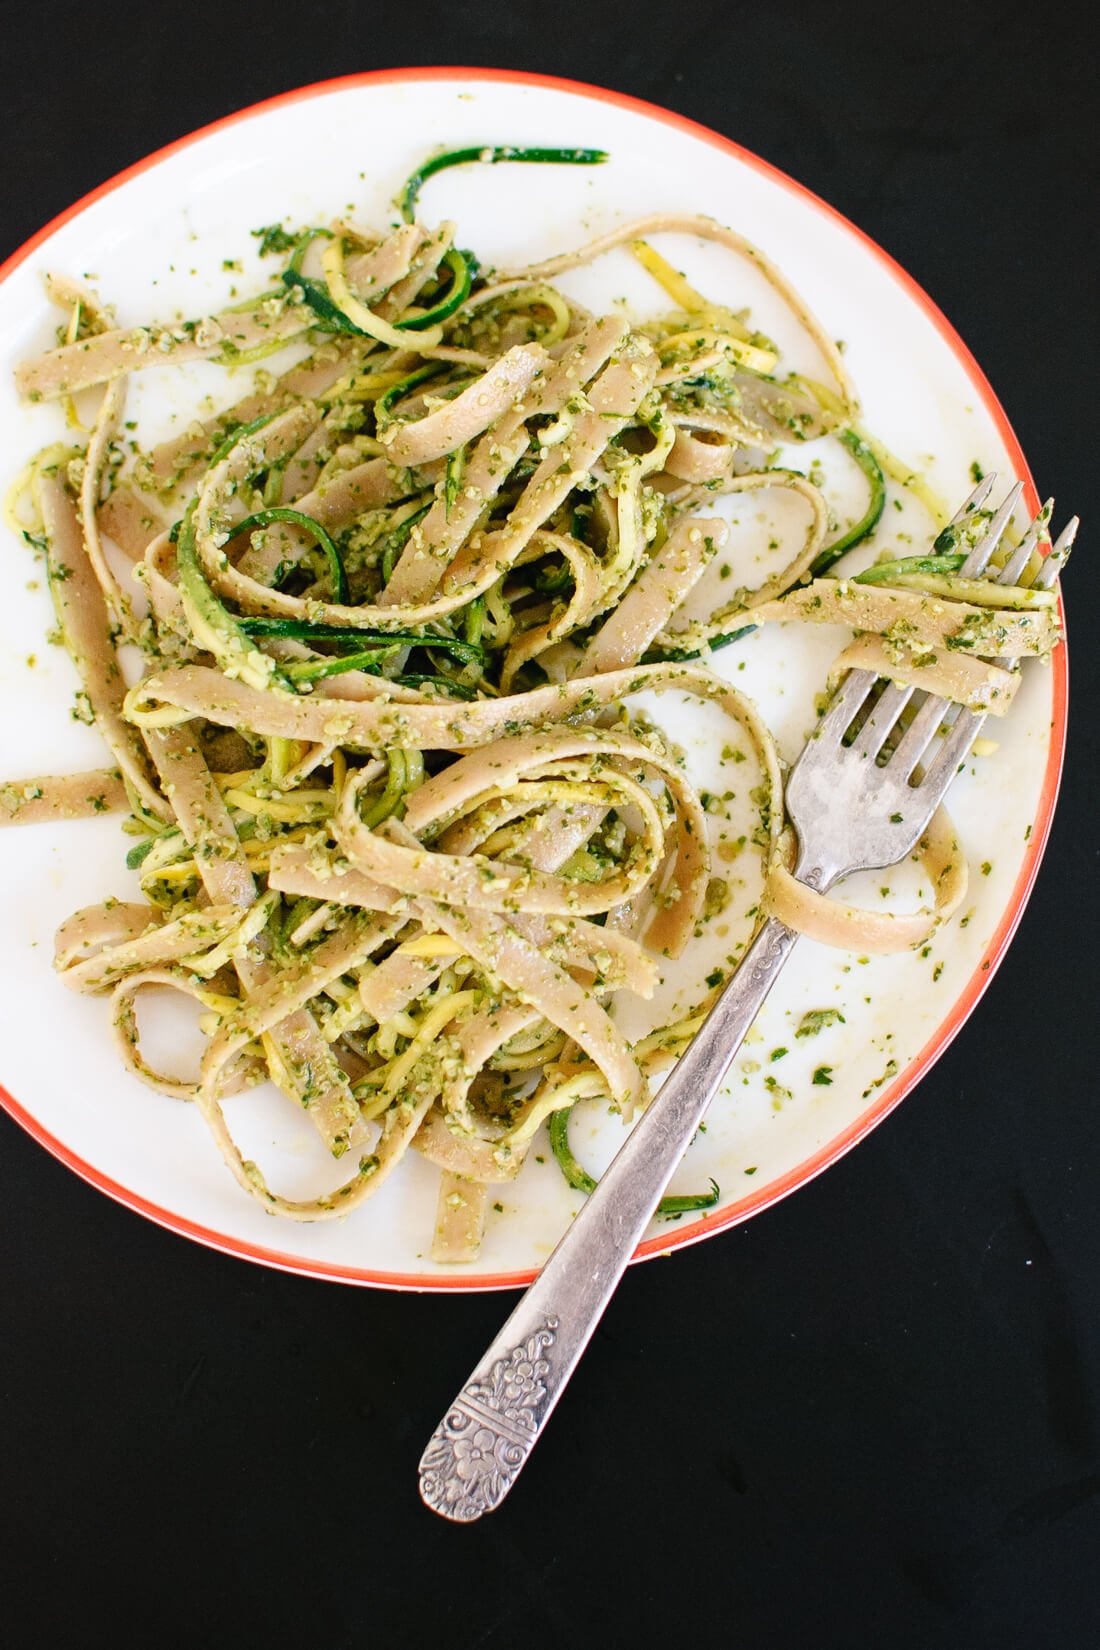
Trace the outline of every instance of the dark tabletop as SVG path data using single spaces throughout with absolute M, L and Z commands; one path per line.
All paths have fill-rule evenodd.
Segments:
M 1043 491 L 1087 520 L 1068 583 L 1074 652 L 1068 771 L 1049 851 L 1015 944 L 971 1022 L 906 1103 L 837 1167 L 746 1227 L 628 1275 L 542 1446 L 504 1510 L 471 1530 L 445 1526 L 419 1506 L 414 1466 L 429 1430 L 501 1319 L 507 1297 L 406 1298 L 282 1276 L 205 1250 L 150 1225 L 77 1180 L 0 1113 L 0 1602 L 13 1650 L 26 1646 L 439 1644 L 451 1647 L 698 1641 L 763 1650 L 1083 1650 L 1100 1642 L 1100 1139 L 1096 1022 L 1097 645 L 1088 632 L 1096 603 L 1096 173 L 1088 47 L 1060 4 L 920 5 L 636 4 L 331 3 L 32 8 L 4 0 L 0 86 L 4 171 L 0 256 L 76 197 L 159 145 L 228 112 L 296 85 L 365 68 L 459 61 L 579 77 L 665 104 L 735 138 L 821 193 L 902 261 L 962 332 L 1004 403 Z

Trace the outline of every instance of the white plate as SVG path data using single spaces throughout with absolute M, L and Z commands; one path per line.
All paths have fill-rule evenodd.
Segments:
M 179 142 L 109 182 L 45 228 L 0 271 L 0 398 L 8 473 L 62 431 L 59 409 L 18 404 L 9 368 L 53 336 L 40 278 L 47 268 L 91 276 L 125 319 L 204 314 L 259 271 L 250 229 L 282 218 L 298 224 L 349 211 L 365 224 L 387 220 L 396 188 L 429 147 L 491 143 L 601 146 L 612 158 L 599 168 L 470 167 L 430 181 L 421 200 L 425 218 L 457 217 L 460 241 L 494 263 L 521 263 L 573 245 L 630 217 L 664 209 L 708 213 L 735 226 L 775 256 L 846 350 L 871 429 L 954 502 L 968 491 L 970 464 L 1027 477 L 1021 451 L 984 377 L 937 308 L 879 248 L 807 191 L 733 143 L 668 112 L 592 87 L 494 71 L 417 70 L 366 75 L 285 95 Z M 437 1173 L 415 1155 L 372 1202 L 342 1223 L 277 1225 L 237 1189 L 193 1111 L 142 1088 L 118 1066 L 102 1000 L 72 997 L 50 970 L 52 931 L 73 908 L 133 889 L 116 818 L 5 832 L 0 840 L 0 1063 L 9 1111 L 42 1143 L 91 1182 L 150 1218 L 222 1250 L 303 1273 L 395 1288 L 482 1289 L 523 1284 L 547 1255 L 579 1203 L 544 1148 L 499 1195 L 505 1213 L 491 1217 L 482 1258 L 472 1270 L 435 1267 L 427 1257 Z M 719 1182 L 723 1201 L 708 1217 L 655 1225 L 639 1254 L 662 1253 L 745 1219 L 831 1164 L 908 1093 L 974 1008 L 1011 936 L 1037 869 L 1054 806 L 1064 737 L 1066 664 L 1060 651 L 1051 670 L 1031 668 L 993 757 L 971 762 L 950 800 L 974 869 L 965 925 L 956 919 L 927 955 L 858 960 L 803 942 L 775 990 L 723 1096 L 672 1183 L 677 1191 Z M 39 566 L 5 528 L 0 580 L 0 777 L 91 766 L 103 759 L 95 737 L 70 718 L 74 681 L 68 659 L 44 641 L 51 617 Z M 759 703 L 788 757 L 796 752 L 841 632 L 772 627 L 718 658 Z M 702 289 L 738 308 L 746 304 L 795 365 L 814 366 L 813 355 L 753 269 L 722 250 L 677 237 L 665 249 Z M 234 1102 L 234 1125 L 273 1180 L 294 1190 L 316 1182 L 308 1130 L 261 1096 Z M 146 428 L 171 421 L 206 391 L 227 405 L 247 387 L 210 366 L 142 374 L 132 403 Z M 660 294 L 623 252 L 576 278 L 577 293 L 605 305 L 621 295 L 644 312 L 660 309 Z M 598 1170 L 621 1139 L 621 1125 L 591 1109 L 572 1124 L 576 1151 Z M 714 730 L 665 706 L 661 713 L 703 774 Z M 887 509 L 875 548 L 929 527 L 908 498 Z M 845 1019 L 807 1041 L 792 1036 L 804 1009 L 840 1007 Z M 685 962 L 675 985 L 686 994 L 738 932 Z M 865 899 L 909 897 L 905 874 L 863 878 Z M 749 559 L 768 525 L 743 509 L 738 554 Z M 858 488 L 839 465 L 827 485 L 838 508 L 858 504 Z M 817 1066 L 833 1068 L 831 1087 L 810 1082 Z M 223 270 L 225 260 L 243 260 L 244 277 Z

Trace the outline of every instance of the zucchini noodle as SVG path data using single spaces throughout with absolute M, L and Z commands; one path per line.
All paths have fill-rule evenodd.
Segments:
M 763 623 L 828 621 L 856 632 L 833 674 L 863 667 L 998 715 L 1016 691 L 1015 661 L 1058 642 L 1056 601 L 1049 593 L 961 577 L 956 541 L 838 578 L 830 570 L 879 526 L 890 479 L 916 490 L 942 526 L 939 502 L 861 426 L 858 398 L 839 349 L 780 269 L 745 238 L 709 218 L 657 214 L 529 269 L 495 272 L 414 217 L 421 185 L 447 167 L 480 162 L 600 164 L 601 151 L 487 147 L 429 158 L 402 189 L 400 226 L 375 232 L 342 221 L 264 236 L 261 252 L 291 248 L 280 278 L 241 304 L 193 322 L 119 328 L 92 296 L 55 276 L 48 291 L 68 317 L 59 344 L 18 367 L 21 393 L 69 412 L 69 433 L 24 471 L 7 499 L 8 525 L 44 553 L 60 632 L 107 753 L 102 770 L 0 784 L 0 824 L 121 813 L 141 898 L 81 910 L 57 931 L 55 967 L 72 990 L 107 995 L 122 1060 L 142 1082 L 196 1107 L 242 1189 L 272 1213 L 300 1220 L 336 1219 L 375 1194 L 411 1147 L 442 1174 L 433 1253 L 441 1261 L 475 1258 L 493 1184 L 513 1180 L 543 1126 L 570 1186 L 592 1189 L 567 1140 L 570 1109 L 595 1100 L 631 1117 L 701 1026 L 716 993 L 632 1044 L 614 1016 L 621 997 L 647 998 L 708 921 L 715 804 L 696 793 L 679 750 L 635 703 L 641 693 L 709 704 L 755 765 L 760 872 L 744 901 L 825 943 L 865 952 L 921 945 L 964 897 L 967 861 L 947 816 L 939 813 L 916 852 L 933 886 L 933 905 L 910 916 L 863 912 L 805 889 L 790 876 L 781 762 L 753 703 L 702 661 Z M 224 411 L 147 451 L 117 443 L 132 373 L 202 358 L 236 369 L 291 342 L 310 353 Z M 232 1094 L 268 1078 L 308 1117 L 341 1170 L 330 1190 L 302 1200 L 282 1194 L 237 1147 L 230 1124 Z M 798 507 L 794 539 L 753 587 L 710 586 L 730 529 L 712 507 L 722 497 L 779 491 Z M 644 321 L 588 314 L 552 280 L 619 247 L 648 273 L 666 311 Z M 156 1071 L 140 1050 L 139 1007 L 146 991 L 174 991 L 196 1003 L 204 1051 L 196 1074 Z M 737 302 L 737 259 L 759 270 L 822 359 L 828 384 L 795 375 Z M 788 442 L 840 444 L 867 482 L 866 508 L 839 533 L 818 485 L 775 452 Z M 669 233 L 713 242 L 735 255 L 727 303 L 698 292 L 653 243 Z M 715 1204 L 715 1186 L 661 1205 L 668 1219 Z M 93 421 L 77 422 L 71 397 L 101 386 Z

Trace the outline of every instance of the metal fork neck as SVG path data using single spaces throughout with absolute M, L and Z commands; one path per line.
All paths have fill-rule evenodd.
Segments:
M 821 854 L 810 855 L 799 841 L 798 851 L 790 873 L 800 882 L 818 892 L 824 893 L 837 879 L 842 873 L 842 868 L 828 863 Z

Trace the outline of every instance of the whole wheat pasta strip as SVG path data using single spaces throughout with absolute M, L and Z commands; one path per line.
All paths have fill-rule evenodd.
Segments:
M 41 776 L 0 783 L 0 826 L 33 824 L 51 821 L 84 819 L 99 814 L 127 811 L 130 804 L 125 785 L 118 769 L 99 769 L 63 776 Z
M 548 357 L 538 345 L 525 345 L 512 348 L 480 377 L 441 407 L 406 423 L 392 423 L 382 433 L 380 439 L 393 461 L 407 467 L 445 456 L 482 433 L 520 400 L 547 367 Z
M 76 509 L 58 476 L 44 475 L 38 479 L 38 497 L 47 541 L 51 592 L 66 648 L 76 667 L 95 722 L 123 776 L 150 815 L 165 821 L 171 817 L 167 805 L 152 780 L 145 744 L 137 730 L 122 717 L 125 686 L 114 643 L 112 622 L 100 584 L 87 554 Z
M 939 695 L 976 712 L 1003 716 L 1007 711 L 1022 681 L 1021 672 L 1002 669 L 999 665 L 963 653 L 946 651 L 923 655 L 918 652 L 901 654 L 878 636 L 863 634 L 858 637 L 834 660 L 826 690 L 830 693 L 849 669 L 866 669 L 903 685 Z
M 576 675 L 588 675 L 627 667 L 635 663 L 665 626 L 671 612 L 675 611 L 693 588 L 713 554 L 723 546 L 729 531 L 721 519 L 688 517 L 677 522 L 664 546 L 655 553 L 586 648 Z
M 98 507 L 97 514 L 98 527 L 131 561 L 136 562 L 142 558 L 150 543 L 166 531 L 168 525 L 156 503 L 136 486 L 124 483 L 114 489 Z
M 220 355 L 229 350 L 243 354 L 269 344 L 287 342 L 305 332 L 314 322 L 313 310 L 289 297 L 273 296 L 260 309 L 244 312 L 226 311 L 196 323 L 173 326 L 112 329 L 48 351 L 16 368 L 17 391 L 32 401 L 57 398 L 153 366 L 173 365 Z
M 957 653 L 1012 659 L 1047 651 L 1059 637 L 1057 612 L 1051 608 L 1020 611 L 974 606 L 962 601 L 943 599 L 917 591 L 822 577 L 751 610 L 753 622 L 794 619 L 816 623 L 835 623 L 885 636 L 901 659 L 907 654 L 923 654 L 941 647 Z

